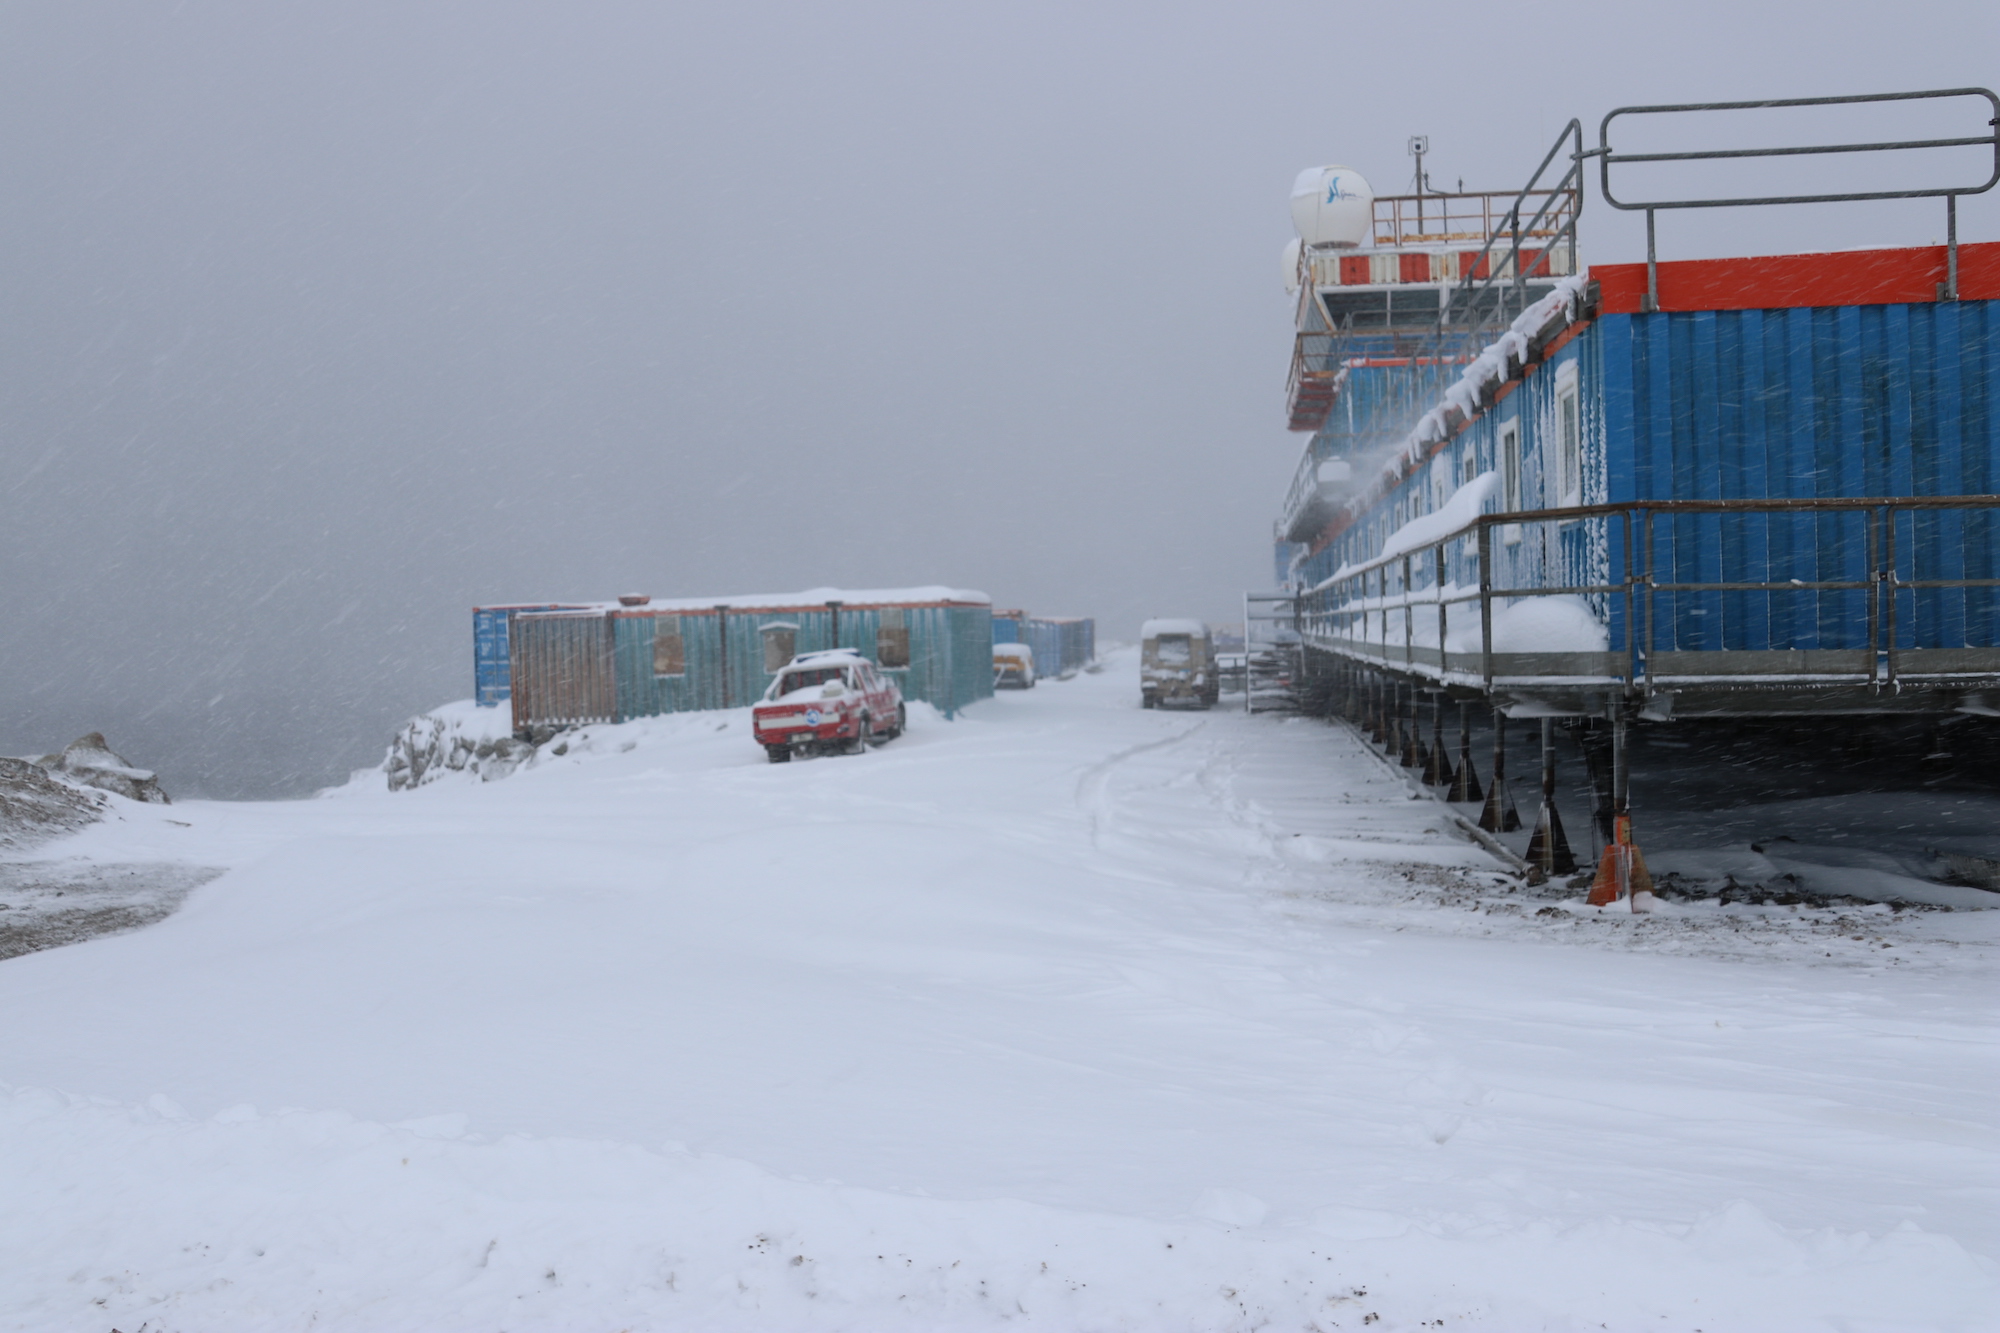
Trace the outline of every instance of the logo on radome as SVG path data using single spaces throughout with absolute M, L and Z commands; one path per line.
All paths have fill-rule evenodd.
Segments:
M 1355 199 L 1361 197 L 1356 193 L 1340 190 L 1340 177 L 1334 176 L 1329 179 L 1328 186 L 1328 191 L 1325 202 L 1332 202 L 1339 200 Z

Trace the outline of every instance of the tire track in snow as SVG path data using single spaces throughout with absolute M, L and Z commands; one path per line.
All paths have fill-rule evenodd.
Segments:
M 1109 794 L 1110 778 L 1119 766 L 1143 754 L 1176 746 L 1207 727 L 1205 719 L 1174 735 L 1123 749 L 1114 753 L 1085 771 L 1078 783 L 1075 800 L 1091 820 L 1091 845 L 1099 848 L 1101 834 L 1109 827 L 1116 804 Z

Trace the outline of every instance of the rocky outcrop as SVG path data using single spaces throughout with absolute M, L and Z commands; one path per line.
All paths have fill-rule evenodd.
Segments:
M 44 768 L 78 783 L 114 793 L 135 801 L 163 804 L 170 803 L 153 772 L 137 768 L 112 750 L 101 733 L 93 732 L 77 739 L 58 754 L 47 755 L 36 761 Z
M 59 780 L 34 761 L 0 757 L 0 849 L 20 850 L 80 829 L 103 817 L 106 797 Z
M 413 789 L 457 772 L 488 782 L 505 776 L 535 757 L 536 746 L 508 735 L 494 735 L 487 730 L 467 723 L 486 723 L 486 717 L 461 718 L 455 710 L 414 717 L 393 739 L 383 766 L 391 792 Z

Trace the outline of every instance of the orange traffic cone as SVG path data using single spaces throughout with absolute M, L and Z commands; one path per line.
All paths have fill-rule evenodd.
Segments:
M 1605 848 L 1587 900 L 1589 905 L 1602 907 L 1626 899 L 1633 913 L 1650 912 L 1657 903 L 1651 878 L 1639 849 L 1632 840 L 1630 815 L 1614 816 L 1614 838 Z

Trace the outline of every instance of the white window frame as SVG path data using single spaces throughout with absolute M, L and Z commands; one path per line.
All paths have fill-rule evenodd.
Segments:
M 1522 467 L 1523 463 L 1520 445 L 1519 419 L 1503 421 L 1498 427 L 1496 448 L 1502 485 L 1502 509 L 1507 512 L 1519 512 L 1523 506 Z M 1501 524 L 1501 536 L 1504 543 L 1511 545 L 1520 543 L 1522 526 L 1518 523 Z
M 1557 372 L 1554 420 L 1554 436 L 1557 489 L 1556 507 L 1571 507 L 1583 504 L 1582 421 L 1576 361 L 1563 363 Z
M 758 630 L 764 674 L 776 676 L 797 656 L 797 639 L 800 628 L 795 622 L 783 621 L 772 621 L 760 624 Z M 789 635 L 789 639 L 784 641 L 784 651 L 780 654 L 772 651 L 774 645 L 780 641 L 780 635 Z M 781 657 L 774 667 L 771 663 Z

